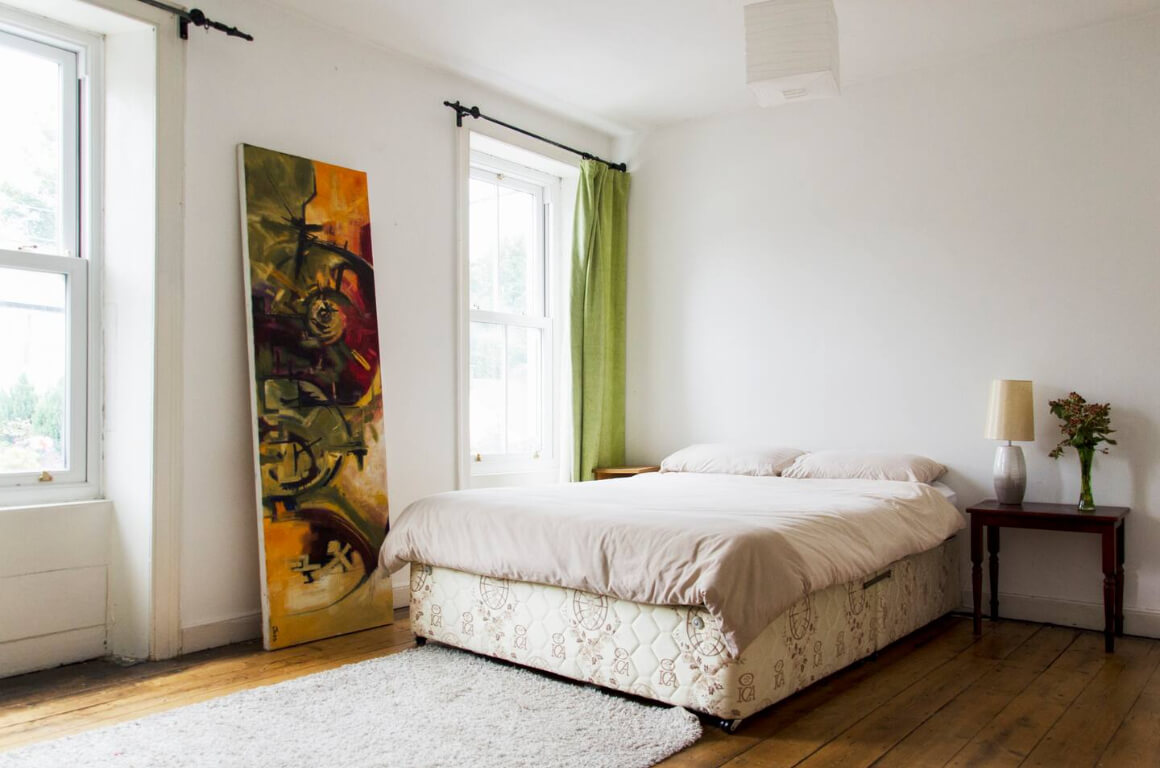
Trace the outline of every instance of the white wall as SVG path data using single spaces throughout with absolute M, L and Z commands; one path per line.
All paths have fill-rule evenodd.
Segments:
M 464 80 L 288 14 L 264 2 L 200 2 L 206 13 L 254 34 L 254 43 L 193 31 L 187 50 L 184 483 L 181 578 L 182 643 L 186 651 L 256 633 L 259 598 L 257 542 L 235 156 L 236 143 L 246 142 L 367 171 L 368 175 L 379 305 L 390 500 L 396 511 L 419 496 L 455 487 L 455 256 L 455 122 L 443 99 L 481 105 L 485 111 L 602 155 L 610 150 L 610 138 L 525 106 Z
M 907 450 L 935 456 L 951 467 L 948 481 L 966 504 L 988 496 L 994 444 L 981 438 L 990 378 L 1032 378 L 1036 385 L 1037 443 L 1027 446 L 1031 499 L 1073 502 L 1078 496 L 1078 464 L 1073 452 L 1057 463 L 1046 458 L 1058 432 L 1045 403 L 1070 389 L 1112 404 L 1120 445 L 1095 461 L 1096 503 L 1129 505 L 1126 602 L 1128 631 L 1160 633 L 1160 346 L 1160 140 L 1160 16 L 1154 15 L 989 51 L 984 55 L 849 88 L 841 97 L 679 125 L 647 136 L 634 151 L 629 258 L 628 423 L 629 459 L 648 464 L 690 441 L 752 439 L 812 448 L 843 447 Z M 1004 610 L 1056 620 L 1102 624 L 1098 546 L 1095 537 L 1013 531 L 1004 533 L 1000 592 L 1045 600 L 1008 599 Z

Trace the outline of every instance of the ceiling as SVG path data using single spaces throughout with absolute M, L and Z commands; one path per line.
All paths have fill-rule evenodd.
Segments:
M 303 15 L 486 84 L 611 133 L 625 134 L 685 119 L 750 108 L 756 103 L 745 85 L 743 7 L 747 0 L 392 0 L 272 0 Z M 844 86 L 924 66 L 1011 41 L 1022 40 L 1160 9 L 1160 0 L 835 0 L 840 32 L 841 75 Z

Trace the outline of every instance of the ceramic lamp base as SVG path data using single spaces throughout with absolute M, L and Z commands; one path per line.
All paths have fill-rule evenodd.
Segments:
M 1027 476 L 1025 461 L 1021 447 L 1009 444 L 999 446 L 996 453 L 994 467 L 994 485 L 997 499 L 1001 504 L 1014 505 L 1021 504 L 1026 490 Z

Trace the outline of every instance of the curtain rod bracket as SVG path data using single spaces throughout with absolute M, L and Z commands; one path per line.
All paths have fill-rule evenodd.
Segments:
M 465 107 L 458 101 L 454 102 L 444 101 L 444 105 L 454 109 L 456 112 L 456 121 L 457 127 L 462 127 L 464 117 L 469 115 L 477 120 L 481 115 L 479 108 L 475 106 L 469 108 Z
M 174 6 L 160 0 L 137 0 L 145 4 L 173 14 L 178 17 L 178 35 L 183 40 L 189 40 L 189 24 L 209 29 L 214 29 L 232 37 L 237 37 L 249 41 L 253 41 L 253 36 L 236 28 L 208 18 L 204 12 L 197 8 L 193 8 L 187 11 L 182 8 Z

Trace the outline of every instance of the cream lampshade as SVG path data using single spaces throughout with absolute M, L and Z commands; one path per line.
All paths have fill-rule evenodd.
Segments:
M 994 467 L 994 481 L 997 498 L 1000 503 L 1016 505 L 1022 502 L 1026 487 L 1026 467 L 1022 450 L 1019 446 L 1010 445 L 1012 441 L 1034 441 L 1033 385 L 1029 380 L 994 380 L 991 386 L 990 401 L 985 432 L 986 439 L 1007 440 L 1007 445 L 998 446 Z

